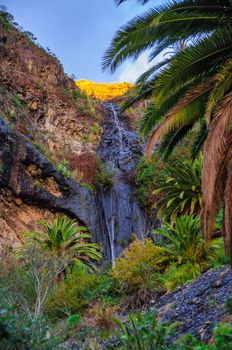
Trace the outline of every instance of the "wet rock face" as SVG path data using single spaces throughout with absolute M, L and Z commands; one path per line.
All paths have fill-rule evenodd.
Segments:
M 148 224 L 147 219 L 144 213 L 141 209 L 137 200 L 135 191 L 130 179 L 132 177 L 140 155 L 141 155 L 141 146 L 139 143 L 138 136 L 135 131 L 126 129 L 120 119 L 119 110 L 114 104 L 105 104 L 109 112 L 109 115 L 105 123 L 103 137 L 98 152 L 101 158 L 105 163 L 107 168 L 113 175 L 113 183 L 111 188 L 104 192 L 98 193 L 99 201 L 102 207 L 105 218 L 110 246 L 110 251 L 111 261 L 113 264 L 115 259 L 130 242 L 133 234 L 142 239 L 146 236 Z
M 217 270 L 211 270 L 189 285 L 181 287 L 176 291 L 161 297 L 157 304 L 155 305 L 155 309 L 161 322 L 179 322 L 181 323 L 176 332 L 180 336 L 190 333 L 202 340 L 209 340 L 212 335 L 212 331 L 216 324 L 222 320 L 227 314 L 225 303 L 228 298 L 232 296 L 232 271 L 231 267 L 227 266 L 225 268 Z

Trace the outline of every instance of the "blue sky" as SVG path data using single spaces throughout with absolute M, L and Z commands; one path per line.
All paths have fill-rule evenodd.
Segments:
M 5 5 L 10 13 L 12 13 L 16 22 L 20 24 L 24 29 L 30 31 L 38 38 L 38 42 L 45 47 L 49 47 L 56 55 L 63 65 L 66 73 L 73 74 L 79 79 L 90 79 L 99 82 L 124 81 L 132 81 L 148 67 L 147 60 L 147 56 L 145 53 L 136 63 L 127 62 L 113 75 L 108 74 L 101 72 L 101 59 L 111 40 L 115 32 L 121 25 L 125 24 L 128 20 L 146 10 L 149 6 L 141 6 L 136 3 L 136 0 L 131 0 L 116 8 L 113 0 L 15 0 L 2 0 L 0 5 Z M 156 4 L 164 2 L 160 0 L 155 0 L 150 2 L 150 6 Z

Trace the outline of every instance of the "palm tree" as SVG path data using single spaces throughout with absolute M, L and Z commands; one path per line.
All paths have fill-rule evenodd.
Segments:
M 195 149 L 200 150 L 205 140 L 203 175 L 202 183 L 203 195 L 202 225 L 207 241 L 211 239 L 215 218 L 222 201 L 224 201 L 224 234 L 228 253 L 232 259 L 232 152 L 230 151 L 232 143 L 231 125 L 232 117 L 232 0 L 176 0 L 150 10 L 132 20 L 118 31 L 105 55 L 103 62 L 103 68 L 113 71 L 128 58 L 136 58 L 146 50 L 150 49 L 150 61 L 155 60 L 159 53 L 163 52 L 183 39 L 187 44 L 186 48 L 169 58 L 165 58 L 160 62 L 156 63 L 137 80 L 136 97 L 132 97 L 129 103 L 147 97 L 151 97 L 151 103 L 141 122 L 142 129 L 147 133 L 151 133 L 147 147 L 147 155 L 149 159 L 154 147 L 160 139 L 171 132 L 176 144 L 190 130 L 197 125 L 199 131 Z
M 100 260 L 102 256 L 98 245 L 93 243 L 87 242 L 91 239 L 92 235 L 87 231 L 86 227 L 81 226 L 80 227 L 76 221 L 63 216 L 64 217 L 58 217 L 52 222 L 43 220 L 39 222 L 44 231 L 38 231 L 26 232 L 25 235 L 27 239 L 27 243 L 36 243 L 44 250 L 51 252 L 51 254 L 61 257 L 62 256 L 69 255 L 71 260 L 77 260 L 81 261 L 89 266 L 91 260 L 96 261 Z
M 156 183 L 157 188 L 152 194 L 156 196 L 161 194 L 157 201 L 155 199 L 155 208 L 158 208 L 158 213 L 159 217 L 162 221 L 171 222 L 178 216 L 185 214 L 193 215 L 194 214 L 199 214 L 202 201 L 201 184 L 202 160 L 202 154 L 200 157 L 193 162 L 189 160 L 184 161 L 176 161 L 174 166 L 167 165 L 164 174 L 162 174 Z

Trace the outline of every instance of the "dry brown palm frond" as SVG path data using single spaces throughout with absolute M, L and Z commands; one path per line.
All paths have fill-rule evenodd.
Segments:
M 231 135 L 228 142 L 227 147 L 228 151 L 226 163 L 227 165 L 227 174 L 225 183 L 224 200 L 225 205 L 224 208 L 224 218 L 223 233 L 224 235 L 226 252 L 232 262 L 232 147 L 232 135 Z
M 210 242 L 215 220 L 221 200 L 224 194 L 227 170 L 227 155 L 230 137 L 231 135 L 230 124 L 232 120 L 232 92 L 227 94 L 220 104 L 219 104 L 215 115 L 215 119 L 211 123 L 209 132 L 204 149 L 204 157 L 202 181 L 203 204 L 201 216 L 202 228 L 207 241 Z
M 187 92 L 184 97 L 180 99 L 178 103 L 166 114 L 165 119 L 161 123 L 153 132 L 150 137 L 147 144 L 146 149 L 146 156 L 149 161 L 154 147 L 162 136 L 171 128 L 175 125 L 175 116 L 191 103 L 212 89 L 216 80 L 216 77 L 211 77 L 205 82 L 199 84 Z
M 225 65 L 224 64 L 222 68 L 215 76 L 216 81 L 208 99 L 205 114 L 205 118 L 208 125 L 212 120 L 212 116 L 214 108 L 216 107 L 218 103 L 226 94 L 229 90 L 231 86 L 232 72 L 232 59 L 229 59 Z

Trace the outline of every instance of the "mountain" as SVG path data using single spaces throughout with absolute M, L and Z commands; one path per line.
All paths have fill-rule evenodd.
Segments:
M 141 147 L 136 132 L 132 114 L 129 119 L 126 114 L 121 118 L 118 108 L 111 104 L 106 104 L 95 97 L 100 97 L 104 100 L 123 95 L 133 85 L 128 83 L 118 84 L 97 84 L 90 82 L 77 82 L 78 88 L 74 80 L 68 77 L 58 59 L 52 54 L 34 43 L 32 34 L 23 31 L 14 24 L 8 14 L 1 12 L 0 19 L 1 34 L 0 41 L 1 46 L 0 57 L 0 159 L 1 164 L 0 183 L 1 190 L 0 219 L 1 232 L 0 244 L 11 246 L 22 240 L 22 232 L 36 228 L 39 218 L 53 218 L 56 212 L 63 213 L 75 218 L 87 227 L 93 235 L 95 241 L 101 244 L 105 257 L 111 262 L 129 243 L 134 232 L 139 237 L 144 236 L 148 225 L 146 216 L 137 202 L 133 183 L 127 180 L 132 177 L 138 160 L 141 154 Z

